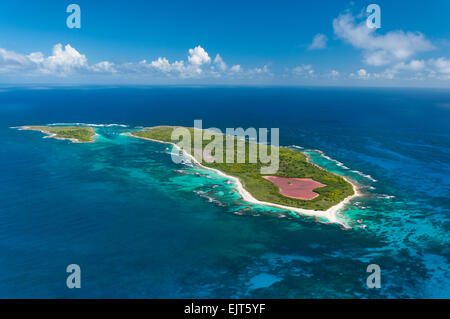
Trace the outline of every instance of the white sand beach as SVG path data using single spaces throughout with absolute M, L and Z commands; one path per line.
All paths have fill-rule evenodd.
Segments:
M 243 186 L 239 178 L 228 175 L 217 169 L 207 167 L 198 162 L 192 155 L 179 148 L 176 144 L 142 137 L 135 136 L 130 133 L 122 133 L 125 135 L 164 144 L 170 144 L 182 151 L 184 155 L 191 159 L 193 163 L 205 169 L 213 171 L 219 175 L 231 180 L 234 182 L 239 193 L 242 197 L 244 201 L 254 204 L 274 207 L 298 213 L 303 215 L 324 218 L 330 223 L 337 223 L 345 228 L 349 228 L 343 221 L 338 220 L 338 212 L 354 198 L 361 195 L 356 184 L 347 177 L 341 176 L 353 186 L 354 194 L 346 198 L 338 204 L 324 211 L 320 211 L 304 209 L 281 205 L 268 202 L 260 201 L 253 197 Z
M 49 132 L 45 130 L 33 128 L 33 126 L 21 126 L 17 128 L 19 129 L 17 130 L 25 130 L 38 131 L 44 134 L 47 134 L 42 138 L 53 138 L 59 140 L 68 140 L 72 142 L 73 143 L 94 143 L 94 138 L 98 136 L 94 129 L 93 131 L 95 135 L 92 137 L 92 141 L 81 141 L 77 139 L 73 138 L 68 138 L 58 137 L 57 134 Z M 17 127 L 13 127 L 11 128 L 15 128 Z

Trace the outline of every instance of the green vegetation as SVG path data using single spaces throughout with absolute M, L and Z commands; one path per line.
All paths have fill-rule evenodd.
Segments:
M 260 168 L 268 166 L 268 164 L 262 164 L 259 160 L 254 164 L 249 162 L 248 151 L 251 143 L 255 147 L 255 143 L 245 141 L 246 159 L 245 163 L 237 163 L 236 159 L 237 147 L 236 138 L 228 137 L 235 140 L 235 159 L 234 163 L 225 163 L 225 137 L 224 140 L 224 158 L 223 163 L 209 163 L 202 160 L 202 165 L 220 170 L 226 174 L 239 178 L 245 189 L 255 198 L 259 200 L 292 207 L 316 210 L 325 210 L 337 204 L 349 196 L 354 195 L 353 186 L 342 177 L 322 169 L 313 164 L 309 163 L 305 154 L 301 152 L 282 147 L 279 148 L 279 169 L 275 176 L 291 178 L 310 178 L 327 186 L 314 190 L 320 195 L 311 200 L 301 200 L 287 197 L 280 194 L 277 186 L 262 177 Z M 173 143 L 179 141 L 172 141 L 171 136 L 172 132 L 175 127 L 164 126 L 160 126 L 139 131 L 132 132 L 131 135 L 143 138 L 148 138 L 160 141 Z M 193 155 L 193 144 L 194 128 L 189 128 L 192 137 L 191 144 L 191 155 Z M 203 139 L 203 148 L 212 141 Z M 268 146 L 257 144 L 258 148 Z M 204 134 L 205 130 L 201 132 Z
M 56 134 L 55 138 L 74 139 L 80 142 L 86 143 L 87 142 L 93 142 L 93 138 L 95 135 L 94 129 L 91 127 L 67 126 L 24 126 L 23 129 L 30 130 L 35 130 L 44 132 L 48 134 Z

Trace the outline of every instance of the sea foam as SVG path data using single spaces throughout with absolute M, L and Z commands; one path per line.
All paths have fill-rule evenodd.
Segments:
M 80 126 L 99 127 L 123 127 L 125 128 L 130 126 L 123 124 L 110 123 L 112 124 L 100 124 L 82 123 L 49 123 L 51 124 L 47 124 L 47 126 L 67 126 L 71 125 L 76 126 Z

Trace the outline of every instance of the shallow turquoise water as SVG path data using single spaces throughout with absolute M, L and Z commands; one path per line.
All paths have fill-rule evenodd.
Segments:
M 50 297 L 174 298 L 189 297 L 346 298 L 449 297 L 449 235 L 450 110 L 436 106 L 450 99 L 449 91 L 356 90 L 342 91 L 330 89 L 162 89 L 84 89 L 41 90 L 11 89 L 0 94 L 0 136 L 4 143 L 0 153 L 0 297 Z M 205 125 L 219 127 L 280 127 L 282 145 L 299 147 L 310 155 L 313 162 L 327 169 L 350 177 L 359 183 L 364 196 L 355 199 L 339 215 L 353 229 L 346 231 L 339 226 L 320 223 L 310 218 L 275 209 L 246 204 L 227 180 L 209 171 L 173 163 L 166 145 L 130 138 L 120 134 L 140 125 L 174 124 L 192 125 L 194 119 L 204 119 Z M 44 124 L 61 122 L 118 123 L 129 126 L 97 126 L 98 140 L 93 144 L 78 144 L 43 138 L 40 132 L 19 131 L 8 127 L 26 124 Z M 82 271 L 82 289 L 67 290 L 65 267 L 72 263 L 80 264 Z M 380 264 L 382 272 L 382 289 L 373 290 L 366 288 L 366 266 L 372 263 Z

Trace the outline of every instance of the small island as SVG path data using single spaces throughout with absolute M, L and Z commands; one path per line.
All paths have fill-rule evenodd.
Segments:
M 44 138 L 52 138 L 64 140 L 69 140 L 74 143 L 90 143 L 94 142 L 93 137 L 97 135 L 92 127 L 82 126 L 22 126 L 18 129 L 22 130 L 26 130 L 39 131 L 48 135 Z
M 246 201 L 258 204 L 267 205 L 318 217 L 325 217 L 331 222 L 337 222 L 336 214 L 339 209 L 358 193 L 357 187 L 350 180 L 326 170 L 310 162 L 305 153 L 285 147 L 279 147 L 279 168 L 275 176 L 264 176 L 260 172 L 261 165 L 257 163 L 225 163 L 208 162 L 203 160 L 200 164 L 195 158 L 196 149 L 191 147 L 191 154 L 184 153 L 200 166 L 214 171 L 235 181 L 239 192 Z M 171 138 L 173 130 L 178 127 L 166 126 L 157 126 L 127 133 L 128 136 L 158 142 L 176 145 Z M 245 140 L 247 150 L 251 142 Z M 185 128 L 193 132 L 195 128 Z M 208 142 L 203 141 L 203 149 Z M 225 140 L 229 138 L 238 138 L 236 137 L 226 137 Z M 263 147 L 261 143 L 257 147 Z

